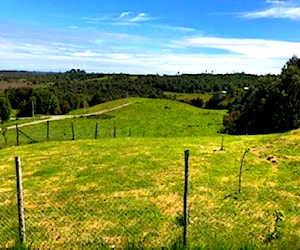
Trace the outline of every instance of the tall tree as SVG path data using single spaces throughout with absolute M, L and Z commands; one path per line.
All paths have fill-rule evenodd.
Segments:
M 279 122 L 278 126 L 284 130 L 294 129 L 300 127 L 300 60 L 297 56 L 293 56 L 286 64 L 282 69 L 281 78 L 281 82 L 279 85 L 281 95 L 279 100 L 281 104 L 276 107 L 275 115 L 276 113 L 276 118 Z
M 0 96 L 0 114 L 1 122 L 3 123 L 9 120 L 11 112 L 11 106 L 9 100 L 4 96 Z
M 265 133 L 282 132 L 298 128 L 300 127 L 300 60 L 295 55 L 284 65 L 280 77 L 268 76 L 261 78 L 259 83 L 241 98 L 236 101 L 223 120 L 225 131 L 232 134 L 237 134 L 252 133 L 250 134 Z

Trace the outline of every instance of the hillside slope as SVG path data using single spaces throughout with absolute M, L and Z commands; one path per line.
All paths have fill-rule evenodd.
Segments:
M 74 116 L 84 112 L 83 116 L 64 120 L 51 121 L 49 128 L 49 140 L 70 140 L 73 138 L 72 131 L 72 125 L 75 139 L 94 139 L 97 131 L 97 138 L 118 137 L 150 137 L 154 138 L 163 137 L 192 137 L 216 135 L 222 126 L 222 118 L 226 111 L 205 110 L 175 101 L 159 99 L 129 98 L 98 105 L 85 110 L 79 110 L 73 113 Z M 21 144 L 26 144 L 35 141 L 39 142 L 47 140 L 47 125 L 45 121 L 40 124 L 28 126 L 21 129 L 22 133 L 19 138 Z M 130 102 L 130 105 L 104 114 L 85 117 L 86 113 L 101 111 L 126 104 Z M 10 130 L 7 134 L 9 145 L 16 145 L 16 130 Z M 4 138 L 2 137 L 2 144 L 4 147 Z M 28 136 L 33 139 L 31 141 Z
M 9 148 L 0 150 L 0 213 L 1 217 L 0 237 L 2 246 L 14 245 L 14 241 L 16 225 L 14 188 L 15 182 L 13 166 L 16 154 L 21 157 L 23 168 L 23 179 L 27 242 L 34 248 L 59 248 L 94 247 L 105 244 L 121 247 L 128 242 L 134 241 L 139 246 L 157 247 L 169 246 L 180 237 L 182 231 L 180 224 L 182 209 L 183 179 L 183 150 L 190 149 L 189 240 L 192 247 L 221 248 L 239 249 L 243 247 L 266 249 L 297 249 L 300 245 L 300 198 L 299 185 L 300 149 L 300 131 L 293 131 L 288 133 L 258 136 L 224 136 L 224 150 L 220 151 L 220 135 L 191 138 L 122 138 L 42 143 Z M 241 157 L 246 148 L 251 148 L 244 161 L 241 193 L 237 195 L 238 177 Z

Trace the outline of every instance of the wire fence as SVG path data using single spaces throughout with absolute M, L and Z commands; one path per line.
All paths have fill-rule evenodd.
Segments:
M 70 119 L 51 121 L 42 121 L 38 124 L 34 124 L 25 126 L 22 124 L 10 126 L 6 131 L 2 130 L 0 137 L 0 148 L 18 145 L 30 144 L 31 143 L 49 141 L 76 140 L 90 139 L 113 138 L 122 138 L 129 137 L 140 138 L 145 137 L 149 138 L 180 137 L 192 137 L 200 135 L 215 134 L 217 129 L 215 124 L 211 123 L 205 124 L 189 124 L 175 126 L 175 127 L 158 124 L 147 120 L 136 123 L 126 121 L 117 121 L 113 116 L 107 115 L 86 117 L 68 118 Z
M 75 184 L 71 188 L 66 179 L 65 188 L 59 187 L 49 173 L 49 183 L 39 179 L 40 173 L 32 173 L 24 167 L 23 172 L 24 179 L 22 192 L 23 196 L 24 216 L 25 222 L 26 246 L 35 249 L 78 249 L 85 248 L 94 249 L 105 248 L 110 249 L 115 248 L 120 249 L 134 245 L 135 247 L 162 248 L 176 242 L 181 236 L 182 229 L 178 222 L 177 213 L 171 215 L 158 206 L 156 199 L 160 193 L 151 193 L 146 190 L 139 191 L 125 188 L 121 190 L 103 191 L 101 184 L 96 182 L 85 186 Z M 20 242 L 18 217 L 17 194 L 16 187 L 0 191 L 0 212 L 1 216 L 0 227 L 0 248 L 16 247 Z M 62 176 L 53 176 L 54 179 L 66 178 Z M 89 177 L 93 175 L 93 169 L 89 173 Z M 179 199 L 177 206 L 182 206 Z M 15 178 L 9 182 L 15 183 Z M 83 179 L 88 176 L 81 176 Z M 142 182 L 144 180 L 136 180 Z
M 274 188 L 273 179 L 269 179 L 272 187 L 267 185 L 253 186 L 253 178 L 270 178 L 265 176 L 266 171 L 262 164 L 257 168 L 252 167 L 253 176 L 248 172 L 243 180 L 243 192 L 236 192 L 238 181 L 237 168 L 233 167 L 229 169 L 230 164 L 224 164 L 227 168 L 214 169 L 209 165 L 202 165 L 198 161 L 207 161 L 208 153 L 202 153 L 200 158 L 194 158 L 192 164 L 191 183 L 185 211 L 183 207 L 183 194 L 188 194 L 184 188 L 184 176 L 189 177 L 183 170 L 183 160 L 178 157 L 180 162 L 169 168 L 169 161 L 164 159 L 162 165 L 158 164 L 157 157 L 160 153 L 160 149 L 150 157 L 143 152 L 134 156 L 130 150 L 130 160 L 127 165 L 123 160 L 123 153 L 119 155 L 120 161 L 115 162 L 112 156 L 119 148 L 114 149 L 104 146 L 96 149 L 80 160 L 85 154 L 81 153 L 80 158 L 76 157 L 76 152 L 49 152 L 45 149 L 43 154 L 32 153 L 24 156 L 23 177 L 23 198 L 26 239 L 26 246 L 33 249 L 113 249 L 122 249 L 127 247 L 153 249 L 170 248 L 175 250 L 177 245 L 182 246 L 184 242 L 183 232 L 187 233 L 188 244 L 192 249 L 201 246 L 210 249 L 244 249 L 248 248 L 283 249 L 293 249 L 293 246 L 299 246 L 298 237 L 299 219 L 299 197 L 291 196 L 278 201 L 284 187 Z M 0 248 L 12 248 L 20 243 L 16 183 L 16 177 L 12 167 L 0 166 L 1 173 L 0 180 Z M 280 221 L 281 216 L 278 211 L 279 205 L 286 213 L 284 222 Z M 207 167 L 214 171 L 212 176 L 202 170 Z M 183 230 L 188 220 L 189 225 L 188 231 Z M 275 238 L 279 233 L 284 234 L 283 238 Z M 219 151 L 218 157 L 224 156 L 224 151 Z M 139 168 L 133 168 L 136 162 L 140 163 Z M 90 152 L 91 146 L 85 149 Z M 287 186 L 289 191 L 292 186 Z
M 78 118 L 69 120 L 63 122 L 59 121 L 46 122 L 36 125 L 22 127 L 17 125 L 15 127 L 8 130 L 0 137 L 0 148 L 34 143 L 48 141 L 76 140 L 91 139 L 136 137 L 134 138 L 149 137 L 153 138 L 162 137 L 168 137 L 169 135 L 168 131 L 161 131 L 155 127 L 153 130 L 124 126 L 121 124 L 117 125 L 111 124 L 103 126 L 101 123 L 91 119 L 85 118 L 82 119 Z
M 15 245 L 18 238 L 18 226 L 16 198 L 15 191 L 12 189 L 2 189 L 2 191 L 0 187 L 0 249 L 8 248 Z

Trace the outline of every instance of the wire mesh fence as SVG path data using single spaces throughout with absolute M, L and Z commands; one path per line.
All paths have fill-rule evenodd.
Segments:
M 34 153 L 24 156 L 23 173 L 23 191 L 26 234 L 26 245 L 33 249 L 122 249 L 133 244 L 135 248 L 172 248 L 176 244 L 182 245 L 183 221 L 184 223 L 182 200 L 184 177 L 182 162 L 171 167 L 157 164 L 157 153 L 150 157 L 145 154 L 131 156 L 130 165 L 124 166 L 126 164 L 123 160 L 115 162 L 110 157 L 110 162 L 100 160 L 116 152 L 119 148 L 109 150 L 98 147 L 96 155 L 88 154 L 84 161 L 74 161 L 76 153 L 57 153 L 58 159 L 53 150 L 50 154 L 47 149 L 40 155 Z M 188 244 L 191 248 L 228 249 L 290 249 L 299 245 L 297 229 L 299 228 L 298 210 L 299 198 L 295 196 L 294 201 L 284 198 L 283 204 L 288 206 L 285 210 L 291 209 L 292 214 L 285 215 L 287 219 L 277 226 L 273 206 L 280 204 L 274 197 L 279 198 L 277 191 L 268 187 L 252 188 L 252 178 L 249 173 L 244 179 L 245 187 L 242 194 L 236 194 L 237 178 L 234 168 L 219 176 L 218 170 L 211 175 L 201 169 L 194 158 L 189 197 Z M 18 243 L 18 219 L 16 201 L 15 178 L 12 167 L 7 169 L 0 178 L 0 249 L 14 247 Z M 281 229 L 284 234 L 283 240 L 271 238 Z M 133 158 L 141 164 L 135 169 Z M 233 183 L 226 182 L 231 174 Z M 264 171 L 260 168 L 257 177 Z M 206 183 L 211 180 L 210 186 Z M 286 221 L 293 222 L 288 225 Z M 198 179 L 198 185 L 194 184 Z
M 33 200 L 25 205 L 26 219 L 26 231 L 27 243 L 34 248 L 54 248 L 95 247 L 103 246 L 110 248 L 122 248 L 127 244 L 133 242 L 137 245 L 152 247 L 162 247 L 171 243 L 177 230 L 175 221 L 171 221 L 163 215 L 159 209 L 146 199 L 142 199 L 130 196 L 126 198 L 120 197 L 116 197 L 112 198 L 104 195 L 97 195 L 97 199 L 95 199 L 95 194 L 76 191 L 73 195 L 69 191 L 67 196 L 54 195 L 50 193 L 42 195 L 37 202 Z M 44 205 L 36 205 L 39 203 L 44 203 Z M 169 229 L 166 234 L 165 228 Z M 52 205 L 45 205 L 50 203 L 50 200 Z
M 18 224 L 17 209 L 15 191 L 12 189 L 7 188 L 3 189 L 0 188 L 0 249 L 8 248 L 16 245 L 16 244 L 18 240 Z
M 25 166 L 23 170 L 23 192 L 26 241 L 26 245 L 33 249 L 79 249 L 83 248 L 94 249 L 105 248 L 109 249 L 114 248 L 121 249 L 132 244 L 136 247 L 161 248 L 177 241 L 181 234 L 181 227 L 178 223 L 178 213 L 181 206 L 181 199 L 176 199 L 176 208 L 160 203 L 166 195 L 163 191 L 151 191 L 146 188 L 134 189 L 124 186 L 120 183 L 111 183 L 111 190 L 107 190 L 107 185 L 96 179 L 91 182 L 90 177 L 97 174 L 91 169 L 77 176 L 80 171 L 80 165 L 76 170 L 76 175 L 61 176 L 55 175 L 50 172 L 44 173 L 42 171 L 32 172 Z M 18 214 L 16 194 L 16 187 L 1 191 L 0 202 L 0 212 L 1 216 L 0 227 L 0 248 L 14 247 L 19 243 L 18 228 Z M 137 179 L 135 185 L 143 186 L 144 179 Z M 86 178 L 90 178 L 85 186 L 82 182 Z M 15 183 L 15 178 L 11 180 L 11 184 Z M 43 176 L 47 175 L 47 180 Z M 75 179 L 80 177 L 80 181 Z

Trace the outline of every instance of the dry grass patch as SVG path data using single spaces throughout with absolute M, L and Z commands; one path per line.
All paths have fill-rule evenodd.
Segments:
M 190 210 L 195 212 L 198 211 L 208 211 L 210 212 L 217 208 L 217 203 L 214 198 L 209 198 L 205 195 L 197 194 L 198 195 L 193 195 L 189 197 Z
M 112 197 L 117 198 L 122 198 L 132 196 L 136 198 L 143 197 L 149 197 L 151 193 L 151 191 L 146 189 L 139 189 L 135 190 L 121 191 L 113 192 L 111 195 Z
M 283 198 L 285 198 L 296 199 L 297 201 L 297 198 L 300 202 L 300 199 L 299 195 L 295 194 L 292 193 L 284 190 L 280 190 L 279 193 L 279 194 L 283 196 Z M 300 204 L 299 205 L 300 207 Z
M 177 213 L 181 212 L 182 210 L 182 197 L 177 194 L 173 193 L 168 193 L 170 194 L 166 194 L 160 195 L 156 197 L 152 197 L 151 196 L 150 201 L 160 208 L 164 215 L 173 217 L 177 215 Z

